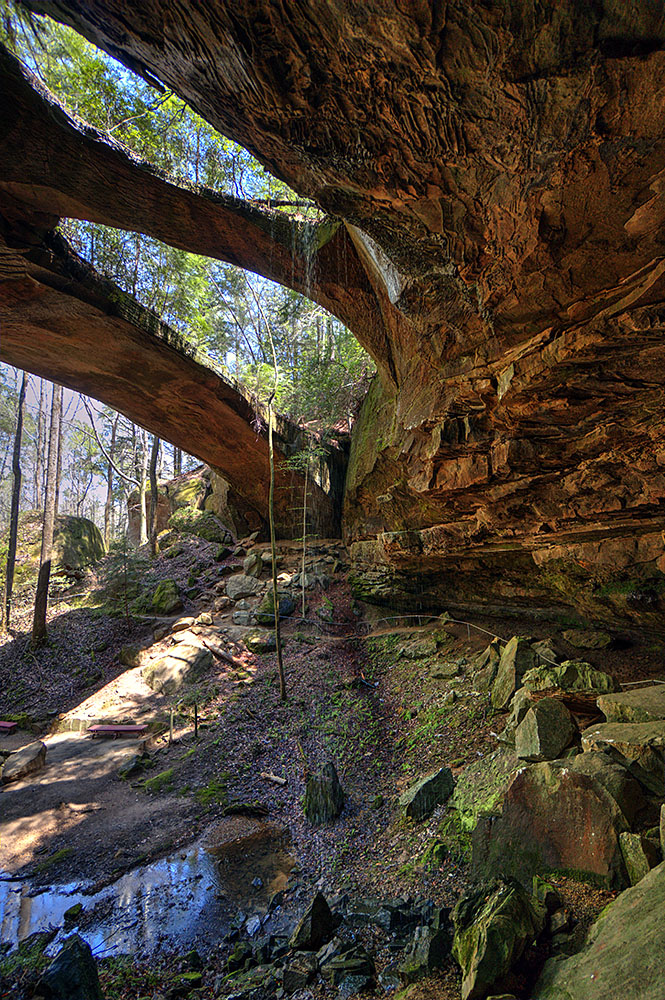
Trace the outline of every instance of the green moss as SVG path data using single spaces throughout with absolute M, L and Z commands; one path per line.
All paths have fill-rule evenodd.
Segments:
M 143 786 L 146 791 L 152 793 L 158 793 L 162 791 L 173 791 L 173 779 L 174 769 L 170 768 L 144 781 Z
M 172 580 L 168 579 L 162 581 L 157 587 L 152 596 L 151 601 L 151 607 L 157 614 L 166 615 L 182 607 L 182 602 L 178 590 L 177 584 Z
M 215 804 L 226 805 L 228 802 L 228 793 L 226 780 L 224 776 L 220 778 L 214 778 L 209 781 L 207 785 L 196 790 L 194 795 L 198 803 L 204 807 L 208 807 Z
M 73 848 L 62 848 L 51 855 L 36 866 L 36 872 L 41 873 L 48 871 L 63 861 L 73 853 Z
M 42 972 L 50 963 L 52 959 L 44 954 L 45 949 L 53 936 L 49 933 L 30 935 L 27 941 L 21 942 L 12 953 L 0 959 L 0 984 L 3 979 L 10 980 L 15 980 L 19 977 L 33 978 Z
M 169 527 L 180 532 L 197 536 L 202 538 L 209 542 L 222 543 L 226 542 L 228 538 L 228 533 L 226 529 L 211 512 L 194 509 L 190 507 L 182 507 L 171 516 L 168 523 Z
M 459 863 L 468 863 L 471 858 L 471 833 L 464 828 L 459 813 L 451 808 L 446 814 L 438 827 L 436 839 L 428 850 L 436 850 L 441 854 L 444 848 L 453 859 Z

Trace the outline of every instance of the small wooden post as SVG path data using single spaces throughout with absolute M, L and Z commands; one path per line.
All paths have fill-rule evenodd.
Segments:
M 170 716 L 169 739 L 169 745 L 172 745 L 173 741 L 173 729 L 174 711 L 171 705 L 170 712 Z
M 195 734 L 195 738 L 198 738 L 198 706 L 196 702 L 194 704 L 194 716 Z

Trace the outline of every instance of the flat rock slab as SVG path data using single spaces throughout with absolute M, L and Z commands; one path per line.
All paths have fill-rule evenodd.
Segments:
M 665 966 L 662 959 L 665 949 L 665 864 L 661 864 L 652 870 L 634 887 L 625 891 L 605 909 L 590 931 L 584 949 L 570 958 L 551 958 L 545 964 L 543 973 L 532 992 L 533 1000 L 606 1000 L 619 997 L 623 1000 L 661 1000 L 665 994 Z
M 597 703 L 599 708 L 609 722 L 647 722 L 659 720 L 665 720 L 665 684 L 659 684 L 620 693 L 605 694 L 598 698 Z
M 167 655 L 152 663 L 144 671 L 144 680 L 152 689 L 167 694 L 175 693 L 187 682 L 198 679 L 203 673 L 211 668 L 213 664 L 213 657 L 211 651 L 200 645 L 192 645 L 181 643 L 172 648 Z
M 665 720 L 650 722 L 632 723 L 610 722 L 591 727 L 582 733 L 582 746 L 584 750 L 609 750 L 619 754 L 637 777 L 649 790 L 660 796 L 665 795 Z
M 562 633 L 564 639 L 572 645 L 578 648 L 593 649 L 598 649 L 605 648 L 611 644 L 612 638 L 609 633 L 602 631 L 578 629 L 570 629 Z
M 31 774 L 40 770 L 45 766 L 46 758 L 46 745 L 40 741 L 36 741 L 11 754 L 6 760 L 2 770 L 2 783 L 5 784 L 23 779 Z

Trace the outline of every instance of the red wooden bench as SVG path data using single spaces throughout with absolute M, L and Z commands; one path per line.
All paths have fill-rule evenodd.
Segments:
M 109 736 L 113 737 L 124 736 L 141 736 L 148 728 L 147 724 L 123 725 L 104 724 L 102 725 L 94 725 L 88 728 L 87 732 L 94 738 L 98 736 Z
M 11 732 L 17 728 L 17 723 L 9 721 L 0 721 L 0 733 L 7 734 Z

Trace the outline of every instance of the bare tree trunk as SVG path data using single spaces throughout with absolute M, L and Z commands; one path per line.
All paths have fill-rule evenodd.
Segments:
M 45 500 L 40 565 L 35 601 L 32 634 L 32 645 L 37 645 L 45 640 L 47 632 L 46 627 L 46 615 L 48 600 L 48 590 L 51 570 L 52 548 L 56 511 L 58 454 L 60 434 L 60 424 L 62 409 L 62 387 L 54 385 L 52 399 Z
M 182 450 L 174 445 L 173 450 L 173 472 L 174 478 L 178 476 L 182 473 Z
M 144 430 L 133 425 L 134 457 L 134 461 L 138 491 L 139 523 L 139 545 L 143 545 L 148 541 L 147 526 L 146 503 L 148 460 L 146 434 Z
M 113 479 L 114 467 L 113 463 L 116 437 L 119 416 L 117 413 L 112 424 L 110 445 L 109 450 L 109 458 L 107 468 L 107 490 L 104 511 L 104 536 L 105 546 L 108 551 L 110 545 L 112 533 L 113 485 Z
M 281 624 L 279 610 L 279 598 L 277 584 L 277 565 L 275 535 L 274 508 L 274 486 L 275 480 L 273 434 L 273 422 L 274 418 L 272 405 L 273 397 L 271 396 L 268 407 L 268 430 L 270 477 L 269 500 L 269 514 L 272 566 L 272 578 L 276 644 L 278 664 L 278 670 L 281 700 L 285 701 L 287 697 L 282 654 L 281 633 Z M 275 363 L 275 374 L 277 379 L 277 369 Z
M 62 436 L 63 414 L 63 386 L 58 387 L 60 400 L 59 405 L 58 436 L 57 434 L 57 456 L 55 486 L 55 495 L 54 508 L 56 515 L 59 508 L 59 503 L 60 489 L 62 470 Z
M 26 373 L 23 372 L 17 407 L 16 431 L 14 439 L 12 465 L 13 481 L 11 504 L 8 549 L 7 555 L 3 606 L 0 615 L 4 612 L 2 624 L 5 630 L 10 628 L 11 604 L 17 542 L 18 521 L 20 502 L 21 478 L 20 458 L 23 423 L 23 417 L 26 386 Z
M 42 437 L 43 415 L 44 391 L 44 380 L 40 378 L 40 386 L 39 403 L 35 443 L 35 457 L 33 487 L 33 505 L 36 510 L 40 510 L 42 502 Z
M 150 457 L 149 475 L 150 481 L 150 500 L 149 523 L 149 535 L 151 551 L 152 556 L 155 557 L 157 552 L 157 518 L 158 496 L 157 465 L 157 460 L 159 451 L 160 441 L 159 437 L 154 434 Z

